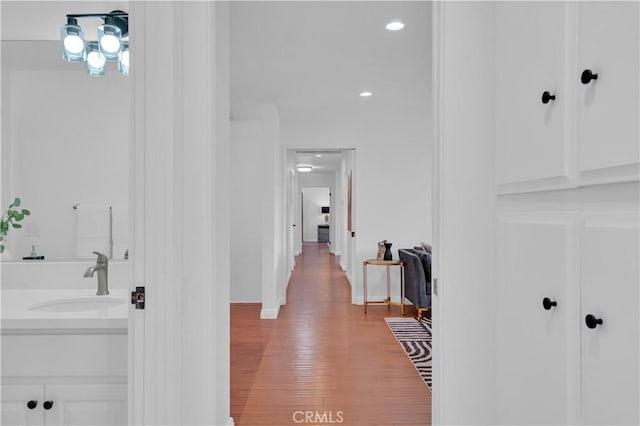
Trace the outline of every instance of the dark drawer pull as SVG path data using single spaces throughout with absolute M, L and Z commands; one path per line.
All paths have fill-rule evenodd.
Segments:
M 593 73 L 590 69 L 585 69 L 581 75 L 581 80 L 582 84 L 588 84 L 593 80 L 594 80 L 598 79 L 598 75 L 597 73 Z
M 546 310 L 550 310 L 552 307 L 557 306 L 557 302 L 555 301 L 553 301 L 547 297 L 546 296 L 543 300 L 543 308 Z
M 597 327 L 598 325 L 602 325 L 603 324 L 603 320 L 601 318 L 597 318 L 593 315 L 592 314 L 588 314 L 585 318 L 585 322 L 588 328 L 593 329 Z
M 45 401 L 43 404 L 43 406 L 45 410 L 49 410 L 53 407 L 54 403 L 53 401 Z
M 27 402 L 27 407 L 31 410 L 35 409 L 37 406 L 37 401 L 33 400 L 31 400 Z
M 550 100 L 555 100 L 556 98 L 556 96 L 555 95 L 551 95 L 549 91 L 544 91 L 541 98 L 542 103 L 545 104 L 549 103 Z

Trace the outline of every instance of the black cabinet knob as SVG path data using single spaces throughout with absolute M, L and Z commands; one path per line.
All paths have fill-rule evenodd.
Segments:
M 603 320 L 599 318 L 597 318 L 593 315 L 592 314 L 588 314 L 585 318 L 585 322 L 588 328 L 593 329 L 597 327 L 598 325 L 602 325 L 603 324 Z
M 50 410 L 53 406 L 54 402 L 52 401 L 45 401 L 43 404 L 44 409 L 46 410 Z
M 596 80 L 598 78 L 598 74 L 594 74 L 591 70 L 587 69 L 586 68 L 581 75 L 581 80 L 582 84 L 589 84 L 592 80 Z
M 557 306 L 557 302 L 555 301 L 553 301 L 547 297 L 546 296 L 543 300 L 543 303 L 542 303 L 545 310 L 550 310 L 552 307 Z
M 550 100 L 555 100 L 556 98 L 556 96 L 555 95 L 551 95 L 549 91 L 544 91 L 541 98 L 543 104 L 547 104 Z
M 36 408 L 37 406 L 37 401 L 33 400 L 31 400 L 27 402 L 27 407 L 32 410 Z

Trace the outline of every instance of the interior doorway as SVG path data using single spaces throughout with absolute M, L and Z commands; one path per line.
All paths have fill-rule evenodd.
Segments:
M 330 243 L 329 233 L 330 227 L 330 196 L 331 192 L 329 187 L 303 187 L 301 193 L 301 220 L 303 225 L 302 242 Z

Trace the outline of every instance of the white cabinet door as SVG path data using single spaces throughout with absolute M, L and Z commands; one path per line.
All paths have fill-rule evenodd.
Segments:
M 579 166 L 584 183 L 600 183 L 638 179 L 639 147 L 639 45 L 639 2 L 629 2 L 602 1 L 598 2 L 578 2 L 578 49 L 577 68 L 574 73 L 577 96 Z M 581 74 L 587 68 L 599 77 L 587 84 L 581 84 Z
M 42 385 L 3 385 L 1 386 L 2 398 L 0 407 L 1 417 L 1 423 L 3 426 L 44 425 L 44 411 L 42 407 L 44 396 L 44 389 Z M 29 401 L 33 401 L 37 404 L 33 409 L 28 406 Z
M 638 225 L 639 217 L 637 212 L 626 214 L 586 214 L 583 236 L 582 287 L 582 424 L 614 425 L 618 424 L 639 425 L 639 334 L 639 287 L 640 277 L 638 262 L 640 238 Z M 588 329 L 584 319 L 588 314 L 600 319 L 604 323 Z
M 123 384 L 97 384 L 95 385 L 46 385 L 46 399 L 54 402 L 53 407 L 47 411 L 46 424 L 50 426 L 62 425 L 67 426 L 106 426 L 125 425 L 127 421 L 127 386 Z
M 497 181 L 501 193 L 563 187 L 569 186 L 566 141 L 564 137 L 564 108 L 569 100 L 564 89 L 565 25 L 567 5 L 561 2 L 496 2 L 496 11 L 496 143 Z M 541 98 L 546 90 L 557 98 L 544 104 Z
M 577 394 L 579 387 L 579 328 L 570 326 L 579 320 L 579 307 L 578 256 L 574 253 L 579 251 L 577 213 L 564 215 L 559 213 L 551 216 L 536 214 L 502 215 L 498 225 L 497 278 L 498 288 L 497 331 L 498 407 L 499 424 L 509 425 L 522 424 L 554 425 L 575 424 L 579 410 Z M 546 309 L 542 302 L 546 298 L 557 304 Z

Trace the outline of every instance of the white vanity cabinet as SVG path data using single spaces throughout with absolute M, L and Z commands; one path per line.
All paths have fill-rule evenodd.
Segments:
M 44 386 L 40 385 L 7 385 L 3 383 L 1 387 L 0 416 L 0 423 L 3 425 L 33 425 L 35 426 L 44 424 L 44 410 L 42 405 L 44 401 Z
M 95 290 L 82 291 L 76 290 L 4 290 L 2 294 L 1 375 L 1 393 L 0 408 L 2 425 L 55 425 L 114 426 L 127 424 L 127 384 L 128 364 L 127 305 L 123 303 L 116 307 L 103 310 L 83 310 L 63 312 L 53 311 L 35 311 L 29 307 L 39 306 L 46 300 L 86 300 L 92 293 L 95 298 Z M 126 290 L 114 290 L 110 297 L 124 299 Z
M 127 401 L 126 384 L 66 384 L 14 385 L 8 384 L 2 386 L 1 421 L 4 426 L 15 425 L 80 426 L 87 425 L 106 426 L 126 424 L 127 414 Z
M 496 96 L 495 100 L 496 128 L 496 180 L 500 194 L 571 188 L 605 183 L 635 181 L 640 175 L 640 109 L 638 100 L 639 82 L 639 2 L 496 2 Z M 588 70 L 594 78 L 581 77 Z

